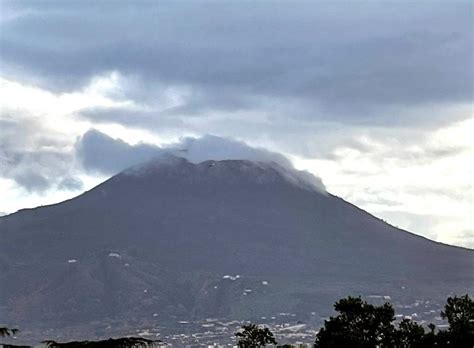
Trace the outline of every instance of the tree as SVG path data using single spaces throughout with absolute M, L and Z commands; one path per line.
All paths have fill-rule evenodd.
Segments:
M 7 337 L 16 335 L 17 331 L 18 332 L 20 331 L 17 329 L 10 329 L 6 327 L 0 327 L 0 337 Z
M 12 329 L 5 327 L 0 327 L 0 337 L 4 337 L 15 336 L 19 331 L 19 329 Z M 7 348 L 33 348 L 30 346 L 20 345 L 16 345 L 4 343 L 0 343 L 0 347 Z
M 402 319 L 397 328 L 393 325 L 394 319 L 394 311 L 389 302 L 377 307 L 369 304 L 361 299 L 350 297 L 339 300 L 335 305 L 335 310 L 340 314 L 325 321 L 324 326 L 318 333 L 316 337 L 315 347 L 320 348 L 344 347 L 365 348 L 430 348 L 434 347 L 443 348 L 474 348 L 474 301 L 466 295 L 459 297 L 449 297 L 444 309 L 441 313 L 442 318 L 448 320 L 449 330 L 435 332 L 435 325 L 428 324 L 429 331 L 425 332 L 424 327 L 410 319 Z
M 111 338 L 106 340 L 96 341 L 75 341 L 61 343 L 52 340 L 48 340 L 41 342 L 49 348 L 149 348 L 154 347 L 161 344 L 163 342 L 158 340 L 158 341 L 146 339 L 141 337 L 124 337 L 115 339 Z
M 394 309 L 388 302 L 381 306 L 375 306 L 368 303 L 360 298 L 348 297 L 337 302 L 334 307 L 340 314 L 325 321 L 324 326 L 318 333 L 316 339 L 315 346 L 319 348 L 334 347 L 371 348 L 378 347 L 393 347 L 393 342 L 395 329 L 392 323 L 394 320 Z
M 268 328 L 260 327 L 254 324 L 249 324 L 247 325 L 243 325 L 242 328 L 243 330 L 235 334 L 239 339 L 238 343 L 238 347 L 243 348 L 254 348 L 263 347 L 266 345 L 271 344 L 276 345 L 277 343 L 272 332 Z
M 447 333 L 450 346 L 454 347 L 463 348 L 465 347 L 470 348 L 474 347 L 474 302 L 467 294 L 460 297 L 449 297 L 444 309 L 441 313 L 442 318 L 448 320 L 449 328 Z
M 425 334 L 425 330 L 422 326 L 411 320 L 407 319 L 403 319 L 400 323 L 397 330 L 395 330 L 394 341 L 394 346 L 398 348 L 417 348 L 432 347 L 432 345 L 428 345 L 424 342 Z

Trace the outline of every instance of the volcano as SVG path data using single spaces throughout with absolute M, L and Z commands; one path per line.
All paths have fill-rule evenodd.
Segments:
M 91 335 L 101 335 L 107 322 L 130 327 L 152 323 L 173 329 L 183 323 L 210 318 L 249 320 L 287 315 L 304 322 L 329 315 L 333 301 L 343 296 L 358 295 L 391 300 L 402 308 L 413 303 L 426 304 L 444 303 L 447 295 L 455 293 L 474 293 L 474 251 L 438 243 L 394 227 L 349 203 L 314 186 L 294 172 L 276 164 L 241 160 L 207 161 L 195 164 L 180 158 L 171 158 L 130 168 L 77 197 L 58 204 L 23 210 L 0 218 L 0 317 L 6 323 L 37 332 L 56 329 L 79 328 Z

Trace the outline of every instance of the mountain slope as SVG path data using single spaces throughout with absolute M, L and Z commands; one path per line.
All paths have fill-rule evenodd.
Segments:
M 304 319 L 311 312 L 328 310 L 336 298 L 352 293 L 359 294 L 384 293 L 401 302 L 424 298 L 442 302 L 449 292 L 473 293 L 474 287 L 474 251 L 440 244 L 395 228 L 335 196 L 315 190 L 307 181 L 276 165 L 243 161 L 210 161 L 194 164 L 178 157 L 126 170 L 77 198 L 56 205 L 24 210 L 0 219 L 0 316 L 9 321 L 32 327 L 60 327 L 104 320 L 132 321 L 155 315 L 161 324 L 171 326 L 178 320 L 214 317 L 245 319 L 282 312 L 292 312 Z

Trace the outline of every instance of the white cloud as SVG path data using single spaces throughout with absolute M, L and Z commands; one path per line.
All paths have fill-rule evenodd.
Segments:
M 397 226 L 443 242 L 464 245 L 463 237 L 467 241 L 474 236 L 473 211 L 473 167 L 474 149 L 472 137 L 474 130 L 474 120 L 471 118 L 430 132 L 418 131 L 417 137 L 394 139 L 397 134 L 393 129 L 385 129 L 385 136 L 380 136 L 380 129 L 373 135 L 368 131 L 365 137 L 358 139 L 360 148 L 348 146 L 335 147 L 332 157 L 321 159 L 306 159 L 299 156 L 291 156 L 297 168 L 318 172 L 323 179 L 329 191 L 337 194 L 357 205 Z
M 2 190 L 2 201 L 0 211 L 11 212 L 20 208 L 55 202 L 64 198 L 70 198 L 79 192 L 83 184 L 86 189 L 91 187 L 88 183 L 99 183 L 96 179 L 85 177 L 78 166 L 73 152 L 76 139 L 91 127 L 91 122 L 77 117 L 76 113 L 86 108 L 96 107 L 109 108 L 134 106 L 133 102 L 123 98 L 120 94 L 122 79 L 118 73 L 113 72 L 92 79 L 84 88 L 68 93 L 56 93 L 33 86 L 24 85 L 18 82 L 0 78 L 0 130 L 0 175 Z
M 92 188 L 107 179 L 107 176 L 102 176 L 81 174 L 77 176 L 83 184 L 81 189 L 58 190 L 55 186 L 43 192 L 30 192 L 19 186 L 14 180 L 0 177 L 0 190 L 2 193 L 2 198 L 0 201 L 0 212 L 7 214 L 13 213 L 21 209 L 28 208 L 32 208 L 40 206 L 58 203 L 76 196 L 87 190 Z

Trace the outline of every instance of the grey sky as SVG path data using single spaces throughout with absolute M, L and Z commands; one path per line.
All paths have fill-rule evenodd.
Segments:
M 3 3 L 7 9 L 1 36 L 2 63 L 6 73 L 28 80 L 38 80 L 44 85 L 61 91 L 84 85 L 93 75 L 116 69 L 124 74 L 137 76 L 141 85 L 128 91 L 137 99 L 150 103 L 156 99 L 152 88 L 157 85 L 190 85 L 198 89 L 191 98 L 189 112 L 194 110 L 248 108 L 257 104 L 255 96 L 294 98 L 308 108 L 298 112 L 299 116 L 332 118 L 336 115 L 342 119 L 357 122 L 370 116 L 381 122 L 394 122 L 377 114 L 381 106 L 469 102 L 472 97 L 472 7 L 470 2 L 449 4 L 438 2 L 366 2 L 316 2 L 288 4 L 280 2 L 136 2 L 132 4 L 115 1 L 93 2 L 40 2 Z M 322 111 L 319 116 L 311 111 L 315 106 Z
M 330 184 L 328 188 L 379 215 L 402 221 L 403 212 L 408 225 L 424 235 L 440 235 L 439 229 L 433 233 L 433 214 L 410 212 L 407 206 L 384 212 L 384 202 L 399 202 L 409 183 L 396 187 L 390 183 L 392 173 L 405 168 L 419 168 L 418 175 L 425 176 L 440 163 L 452 170 L 438 189 L 439 198 L 458 195 L 468 187 L 463 198 L 465 212 L 472 208 L 472 184 L 463 177 L 457 187 L 452 181 L 459 176 L 455 166 L 447 162 L 468 158 L 472 153 L 473 145 L 455 138 L 454 132 L 471 125 L 473 82 L 473 10 L 471 2 L 411 1 L 284 2 L 228 1 L 129 2 L 109 1 L 0 1 L 0 71 L 4 89 L 11 98 L 3 103 L 0 112 L 0 176 L 5 180 L 3 185 L 28 205 L 27 193 L 58 191 L 76 193 L 99 177 L 96 162 L 115 171 L 148 157 L 157 147 L 178 142 L 181 137 L 198 137 L 208 134 L 235 139 L 283 153 Z M 368 172 L 379 177 L 377 189 L 359 186 Z M 458 234 L 465 236 L 474 230 L 464 213 Z M 432 194 L 421 180 L 413 185 L 428 196 Z M 364 166 L 351 162 L 354 156 L 371 163 Z M 15 209 L 4 204 L 0 210 Z M 442 129 L 452 130 L 445 137 Z M 369 200 L 370 189 L 376 190 Z M 452 213 L 448 219 L 458 220 Z

